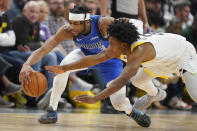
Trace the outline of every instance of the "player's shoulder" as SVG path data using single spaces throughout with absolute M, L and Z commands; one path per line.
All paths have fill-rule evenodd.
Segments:
M 70 25 L 68 24 L 64 24 L 66 25 L 62 25 L 60 28 L 60 30 L 69 31 L 70 31 Z
M 60 32 L 64 34 L 65 33 L 71 33 L 70 30 L 70 25 L 68 24 L 66 24 L 62 26 L 58 29 L 58 32 Z
M 70 32 L 70 28 L 69 24 L 67 24 L 62 26 L 61 26 L 56 33 L 56 35 L 55 36 L 64 38 L 70 40 L 74 39 L 73 38 L 73 34 Z

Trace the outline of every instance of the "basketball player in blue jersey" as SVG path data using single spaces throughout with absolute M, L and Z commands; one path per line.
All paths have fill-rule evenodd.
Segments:
M 68 64 L 73 62 L 79 60 L 88 55 L 95 55 L 108 48 L 109 44 L 107 37 L 107 28 L 110 23 L 114 20 L 112 17 L 103 17 L 95 15 L 90 16 L 90 12 L 88 8 L 83 6 L 76 6 L 69 12 L 69 20 L 70 26 L 64 26 L 58 30 L 56 34 L 49 39 L 46 43 L 42 45 L 42 47 L 35 51 L 24 64 L 19 77 L 20 82 L 22 83 L 25 81 L 27 85 L 29 80 L 30 82 L 29 72 L 35 71 L 30 66 L 38 62 L 41 58 L 47 54 L 54 48 L 63 40 L 74 40 L 79 47 L 80 48 L 73 51 L 64 58 L 60 65 Z M 60 99 L 61 95 L 65 89 L 70 72 L 77 71 L 83 69 L 74 70 L 68 71 L 56 76 L 54 80 L 51 97 L 50 98 L 50 103 L 46 113 L 39 118 L 39 122 L 44 124 L 57 123 L 57 111 L 58 102 Z M 124 87 L 119 91 L 110 96 L 111 103 L 116 110 L 123 111 L 130 117 L 136 121 L 140 125 L 144 127 L 149 127 L 151 122 L 150 118 L 144 113 L 132 107 L 129 100 L 126 96 L 126 87 Z M 112 58 L 105 62 L 98 64 L 90 68 L 96 68 L 100 71 L 103 78 L 106 84 L 110 81 L 118 77 L 122 71 L 122 67 L 123 65 L 121 60 L 117 58 Z

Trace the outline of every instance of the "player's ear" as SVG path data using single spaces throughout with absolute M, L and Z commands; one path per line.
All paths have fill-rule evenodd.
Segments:
M 123 42 L 121 42 L 121 47 L 123 48 L 127 48 L 128 46 L 128 44 Z

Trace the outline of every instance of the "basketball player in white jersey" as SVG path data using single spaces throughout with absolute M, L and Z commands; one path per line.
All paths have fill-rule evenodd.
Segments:
M 66 71 L 91 66 L 105 61 L 109 59 L 118 57 L 123 54 L 127 56 L 127 63 L 124 69 L 119 77 L 111 81 L 107 84 L 107 88 L 97 95 L 92 97 L 87 95 L 77 96 L 74 100 L 87 103 L 94 103 L 98 101 L 102 100 L 111 95 L 119 90 L 130 81 L 137 87 L 147 92 L 150 95 L 146 95 L 140 98 L 141 102 L 134 103 L 134 106 L 138 106 L 140 104 L 146 107 L 152 103 L 152 97 L 158 92 L 151 81 L 156 77 L 166 78 L 173 73 L 175 73 L 183 78 L 187 89 L 192 99 L 197 103 L 197 93 L 196 89 L 197 81 L 197 57 L 196 52 L 192 44 L 188 42 L 185 38 L 179 35 L 172 34 L 166 33 L 159 33 L 143 35 L 139 36 L 135 26 L 132 24 L 122 19 L 120 20 L 116 20 L 110 25 L 108 29 L 110 45 L 107 49 L 100 53 L 96 55 L 91 55 L 83 58 L 82 60 L 62 66 L 51 66 L 47 67 L 47 69 L 58 74 L 60 74 Z

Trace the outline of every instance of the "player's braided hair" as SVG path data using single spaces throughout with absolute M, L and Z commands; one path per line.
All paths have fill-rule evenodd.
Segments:
M 115 37 L 118 41 L 128 43 L 130 45 L 134 42 L 138 40 L 139 38 L 139 34 L 136 27 L 131 23 L 128 22 L 128 19 L 120 18 L 122 19 L 117 19 L 109 25 L 108 29 L 107 29 L 109 36 L 111 36 Z

